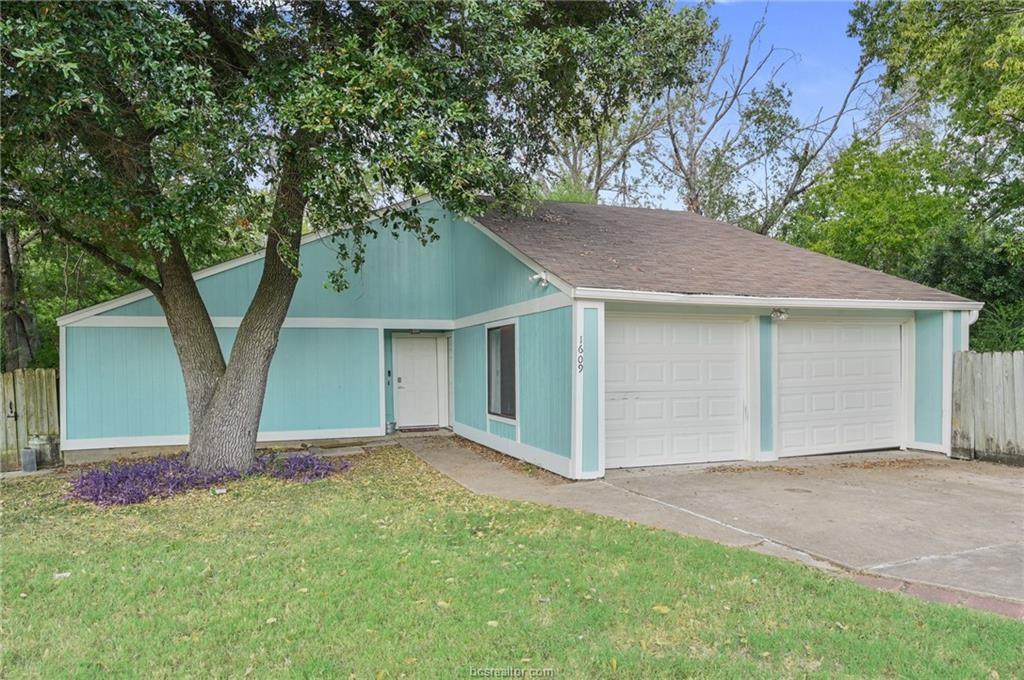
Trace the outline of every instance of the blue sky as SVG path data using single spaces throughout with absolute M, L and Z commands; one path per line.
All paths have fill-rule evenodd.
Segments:
M 796 56 L 786 67 L 781 76 L 792 89 L 795 112 L 802 118 L 814 115 L 820 106 L 827 112 L 837 107 L 846 91 L 860 56 L 858 41 L 845 36 L 852 2 L 776 2 L 722 2 L 711 7 L 710 14 L 719 20 L 719 35 L 732 35 L 734 40 L 734 55 L 741 50 L 755 22 L 764 14 L 767 24 L 761 35 L 761 46 L 765 51 L 772 46 L 793 51 Z
M 792 92 L 792 111 L 803 123 L 810 123 L 819 112 L 826 118 L 835 113 L 846 95 L 860 59 L 860 46 L 856 39 L 846 36 L 852 2 L 820 2 L 781 0 L 755 2 L 720 0 L 709 8 L 710 15 L 718 21 L 717 38 L 731 36 L 733 44 L 725 74 L 741 63 L 752 28 L 763 16 L 766 23 L 753 52 L 755 60 L 775 47 L 778 51 L 771 64 L 787 61 L 775 79 L 786 84 Z M 680 197 L 672 190 L 656 189 L 652 198 L 655 205 L 672 209 L 682 209 Z M 833 142 L 838 144 L 852 132 L 854 118 L 861 118 L 863 113 L 853 111 L 845 117 Z M 695 0 L 679 0 L 679 4 L 700 4 Z M 773 68 L 767 66 L 761 74 L 766 77 Z M 724 134 L 722 128 L 714 134 Z M 763 84 L 764 78 L 754 84 Z

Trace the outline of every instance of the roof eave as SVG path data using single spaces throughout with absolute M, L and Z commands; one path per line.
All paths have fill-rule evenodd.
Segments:
M 615 301 L 726 306 L 752 306 L 827 309 L 903 310 L 977 311 L 982 309 L 984 303 L 967 300 L 950 300 L 946 301 L 924 300 L 878 299 L 802 298 L 793 297 L 692 294 L 585 287 L 575 287 L 572 297 Z

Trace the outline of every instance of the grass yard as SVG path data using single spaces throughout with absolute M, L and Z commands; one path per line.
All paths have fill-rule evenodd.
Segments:
M 2 676 L 7 677 L 228 677 L 470 677 L 473 669 L 500 667 L 553 669 L 552 677 L 676 677 L 881 676 L 1024 677 L 1024 625 L 992 615 L 932 604 L 869 589 L 782 560 L 609 519 L 534 505 L 481 498 L 465 491 L 400 448 L 360 458 L 344 476 L 303 484 L 258 478 L 232 483 L 224 496 L 200 492 L 138 506 L 105 510 L 62 500 L 67 481 L 55 477 L 5 482 L 2 486 Z

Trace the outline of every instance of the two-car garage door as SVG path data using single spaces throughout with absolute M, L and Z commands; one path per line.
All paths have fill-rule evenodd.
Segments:
M 751 321 L 700 317 L 608 315 L 606 327 L 605 392 L 606 468 L 750 459 L 748 410 L 752 390 L 761 388 L 756 375 L 752 386 L 749 367 L 753 338 Z M 776 383 L 770 392 L 775 408 L 775 444 L 781 457 L 891 447 L 898 445 L 901 389 L 900 370 L 900 327 L 898 323 L 838 322 L 790 320 L 778 324 Z

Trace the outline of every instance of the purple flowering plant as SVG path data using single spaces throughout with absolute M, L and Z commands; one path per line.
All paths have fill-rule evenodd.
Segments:
M 136 461 L 114 463 L 109 466 L 87 469 L 71 482 L 68 498 L 90 502 L 102 506 L 127 505 L 141 503 L 153 498 L 163 498 L 194 489 L 210 488 L 225 482 L 249 476 L 260 475 L 306 483 L 347 469 L 351 463 L 343 460 L 329 461 L 310 453 L 287 455 L 271 453 L 258 456 L 252 468 L 244 473 L 233 468 L 214 473 L 202 472 L 187 466 L 187 454 Z

